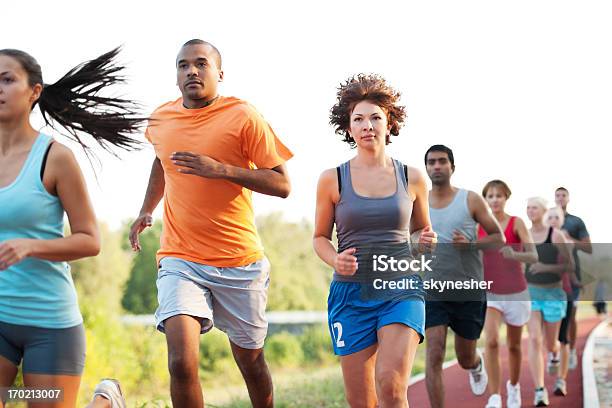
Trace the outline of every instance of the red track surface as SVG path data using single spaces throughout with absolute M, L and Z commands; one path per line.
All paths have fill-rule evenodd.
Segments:
M 568 395 L 564 397 L 555 396 L 552 392 L 555 378 L 545 373 L 546 387 L 549 393 L 550 407 L 578 408 L 582 406 L 582 373 L 581 366 L 583 349 L 588 335 L 600 320 L 595 318 L 578 321 L 578 331 L 577 348 L 579 363 L 578 368 L 569 371 L 567 381 Z M 446 397 L 445 402 L 447 408 L 484 408 L 489 396 L 488 392 L 481 396 L 476 396 L 471 393 L 468 377 L 468 373 L 455 364 L 443 371 Z M 522 341 L 523 359 L 520 381 L 523 407 L 533 407 L 534 387 L 527 361 L 527 337 Z M 413 385 L 409 388 L 408 395 L 410 406 L 415 408 L 430 407 L 424 380 Z M 503 391 L 502 396 L 504 408 L 506 399 L 505 384 L 508 378 L 508 359 L 507 348 L 501 346 L 502 387 Z

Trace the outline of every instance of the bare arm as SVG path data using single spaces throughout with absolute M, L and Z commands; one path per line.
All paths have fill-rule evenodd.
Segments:
M 151 214 L 155 209 L 163 197 L 165 186 L 165 181 L 163 168 L 159 159 L 156 157 L 153 162 L 144 201 L 139 214 Z
M 286 166 L 282 164 L 271 169 L 247 169 L 219 162 L 209 156 L 201 155 L 189 152 L 176 152 L 170 157 L 175 165 L 179 166 L 179 173 L 196 175 L 201 177 L 217 179 L 224 179 L 259 193 L 286 198 L 289 194 L 291 189 L 290 182 Z
M 313 241 L 313 246 L 315 251 L 321 260 L 341 274 L 350 275 L 354 274 L 357 269 L 357 258 L 353 256 L 355 252 L 355 248 L 348 249 L 339 254 L 332 244 L 331 239 L 334 223 L 334 209 L 335 205 L 339 200 L 338 183 L 335 169 L 328 169 L 321 174 L 317 188 L 316 208 Z
M 140 212 L 138 216 L 131 226 L 129 236 L 130 243 L 133 250 L 141 250 L 138 235 L 146 228 L 152 226 L 152 214 L 164 195 L 165 183 L 164 172 L 160 160 L 156 157 L 153 162 L 145 196 Z
M 489 211 L 483 198 L 477 194 L 469 190 L 468 195 L 468 202 L 470 210 L 475 221 L 482 226 L 482 227 L 487 234 L 488 235 L 476 240 L 476 249 L 499 248 L 505 243 L 505 237 L 498 222 Z
M 414 197 L 412 215 L 410 221 L 411 243 L 417 246 L 418 252 L 425 252 L 433 249 L 438 235 L 431 229 L 431 222 L 429 214 L 429 209 L 427 185 L 425 179 L 418 169 L 409 167 L 408 172 L 410 195 Z
M 523 251 L 519 252 L 512 250 L 510 253 L 509 258 L 525 263 L 533 264 L 538 262 L 538 253 L 532 237 L 524 222 L 520 217 L 516 217 L 514 227 L 514 232 L 518 235 L 523 247 Z
M 563 267 L 562 273 L 575 270 L 575 262 L 573 256 L 571 248 L 570 250 L 571 241 L 565 238 L 565 236 L 562 231 L 555 229 L 553 232 L 552 240 L 559 250 L 562 260 L 560 263 Z
M 578 240 L 572 240 L 574 244 L 577 249 L 586 253 L 591 254 L 593 253 L 592 245 L 591 240 L 589 236 L 587 236 L 582 239 Z
M 288 198 L 291 188 L 290 181 L 285 164 L 269 169 L 259 169 L 251 170 L 233 166 L 225 165 L 225 179 L 253 191 L 263 194 L 284 198 Z
M 50 149 L 43 182 L 46 188 L 57 195 L 68 216 L 71 232 L 70 236 L 48 240 L 34 239 L 15 239 L 0 243 L 0 270 L 19 262 L 26 257 L 32 257 L 52 261 L 69 261 L 97 255 L 100 249 L 100 239 L 96 219 L 81 170 L 71 150 L 57 142 Z
M 583 286 L 576 275 L 574 251 L 573 250 L 575 245 L 574 242 L 566 231 L 562 230 L 561 232 L 566 240 L 566 245 L 564 245 L 567 249 L 567 253 L 569 254 L 570 260 L 568 264 L 569 269 L 564 272 L 569 274 L 571 284 L 577 287 L 581 287 Z
M 577 250 L 590 254 L 594 253 L 593 252 L 591 240 L 587 230 L 586 226 L 580 218 L 580 223 L 579 227 L 578 236 L 582 238 L 578 239 L 574 239 L 570 237 L 569 239 L 575 246 Z

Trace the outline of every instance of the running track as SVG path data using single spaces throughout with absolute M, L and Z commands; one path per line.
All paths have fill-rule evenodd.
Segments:
M 555 378 L 545 373 L 546 387 L 549 393 L 550 407 L 578 408 L 582 406 L 582 379 L 581 370 L 582 354 L 588 334 L 601 321 L 595 318 L 578 321 L 577 347 L 579 366 L 575 369 L 569 371 L 567 380 L 568 394 L 565 398 L 552 394 Z M 484 408 L 489 396 L 488 392 L 481 396 L 475 396 L 471 392 L 467 373 L 456 364 L 443 371 L 444 378 L 446 401 L 446 408 Z M 527 360 L 527 340 L 525 336 L 522 341 L 523 361 L 520 381 L 523 407 L 533 407 L 533 392 L 534 388 Z M 411 407 L 421 408 L 430 406 L 424 380 L 422 380 L 409 387 L 408 396 Z M 506 395 L 505 384 L 508 378 L 507 349 L 502 345 L 501 350 L 502 384 L 502 393 L 503 407 L 505 407 Z

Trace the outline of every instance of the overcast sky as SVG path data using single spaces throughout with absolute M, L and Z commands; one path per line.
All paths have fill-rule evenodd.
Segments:
M 570 211 L 584 218 L 594 242 L 612 242 L 610 211 L 612 196 L 609 186 L 612 124 L 612 3 L 604 1 L 431 1 L 221 2 L 165 2 L 163 7 L 152 3 L 109 0 L 96 3 L 58 0 L 51 2 L 8 2 L 1 7 L 0 48 L 20 48 L 32 54 L 42 65 L 45 82 L 53 82 L 74 65 L 123 44 L 121 60 L 129 65 L 130 84 L 117 91 L 142 102 L 149 113 L 157 106 L 180 95 L 175 84 L 175 56 L 182 42 L 197 37 L 214 43 L 223 54 L 225 77 L 220 93 L 244 98 L 255 105 L 296 155 L 288 164 L 294 187 L 289 199 L 256 197 L 256 212 L 282 211 L 288 219 L 313 218 L 316 181 L 321 171 L 347 160 L 355 153 L 334 134 L 328 123 L 328 110 L 334 102 L 336 86 L 350 75 L 361 72 L 378 72 L 402 92 L 408 115 L 406 126 L 388 149 L 390 155 L 423 170 L 423 153 L 431 144 L 444 143 L 454 149 L 457 167 L 453 184 L 477 191 L 491 178 L 503 178 L 514 191 L 507 210 L 525 218 L 526 198 L 540 194 L 552 203 L 554 188 L 563 184 L 571 193 Z M 88 161 L 79 153 L 98 217 L 116 227 L 126 218 L 138 215 L 154 153 L 149 145 L 141 152 L 121 154 L 121 161 L 101 152 L 96 181 Z

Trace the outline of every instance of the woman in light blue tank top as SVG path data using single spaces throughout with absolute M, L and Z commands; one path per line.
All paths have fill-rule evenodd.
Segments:
M 30 111 L 38 104 L 45 122 L 52 126 L 59 124 L 79 143 L 86 148 L 81 138 L 87 133 L 103 146 L 129 147 L 138 144 L 130 135 L 138 130 L 143 120 L 136 116 L 132 102 L 115 98 L 102 98 L 96 94 L 99 89 L 123 81 L 117 75 L 124 67 L 114 65 L 116 49 L 72 70 L 53 85 L 44 85 L 40 66 L 28 53 L 12 49 L 2 49 L 0 53 L 0 387 L 11 386 L 21 364 L 25 386 L 63 388 L 63 406 L 70 407 L 75 405 L 85 358 L 85 335 L 75 289 L 67 262 L 99 253 L 100 243 L 96 219 L 78 163 L 69 149 L 33 128 L 29 119 Z M 71 234 L 64 238 L 64 213 L 69 218 Z M 110 397 L 96 399 L 97 406 L 110 406 Z M 104 383 L 108 395 L 113 393 L 112 385 Z
M 401 400 L 407 401 L 408 382 L 417 346 L 423 337 L 425 308 L 422 288 L 417 275 L 399 267 L 412 260 L 415 268 L 419 265 L 414 252 L 430 250 L 437 236 L 431 229 L 426 183 L 417 169 L 407 167 L 386 155 L 385 146 L 390 143 L 391 135 L 397 136 L 405 117 L 404 107 L 398 105 L 399 94 L 376 75 L 357 75 L 340 86 L 336 103 L 331 112 L 331 124 L 351 147 L 356 147 L 357 156 L 337 168 L 324 171 L 318 183 L 315 228 L 313 245 L 318 256 L 335 270 L 328 300 L 328 323 L 335 353 L 340 356 L 347 400 L 350 405 L 386 406 Z M 334 225 L 337 233 L 338 249 L 334 248 L 331 239 Z M 416 246 L 411 250 L 409 237 Z

